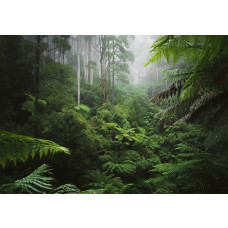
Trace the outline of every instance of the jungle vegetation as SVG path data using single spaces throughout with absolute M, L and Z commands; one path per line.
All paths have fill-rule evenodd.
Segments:
M 156 71 L 151 72 L 152 80 L 138 84 L 133 84 L 130 79 L 129 63 L 133 64 L 136 57 L 129 47 L 135 36 L 100 35 L 96 36 L 38 36 L 0 36 L 0 173 L 0 193 L 93 194 L 133 194 L 228 193 L 228 140 L 228 36 L 200 36 L 170 35 L 157 37 L 155 42 L 151 44 L 150 55 L 144 67 L 155 66 Z

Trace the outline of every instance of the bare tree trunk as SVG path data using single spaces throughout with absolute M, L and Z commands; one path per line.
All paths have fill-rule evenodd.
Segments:
M 88 66 L 88 51 L 89 53 L 88 46 L 88 40 L 86 40 L 86 49 L 85 56 L 86 54 L 85 58 L 86 56 L 85 61 L 86 59 L 85 63 L 86 67 L 85 65 L 85 71 L 86 69 L 85 73 L 86 85 L 88 82 L 88 75 L 89 71 Z
M 98 67 L 99 77 L 100 78 L 102 78 L 102 72 L 101 68 L 102 70 L 101 61 Z M 99 58 L 101 58 L 100 52 L 99 54 Z
M 111 86 L 111 57 L 112 56 L 108 55 L 108 87 L 110 90 Z M 108 50 L 110 50 L 110 41 L 108 41 Z
M 103 59 L 101 61 L 101 69 L 102 83 L 103 95 L 103 99 L 105 102 L 106 98 L 106 63 L 105 65 L 106 61 L 105 62 L 106 58 L 104 56 Z
M 114 84 L 115 80 L 115 74 L 114 67 L 113 67 L 113 71 L 112 74 L 113 72 L 112 79 L 112 105 L 114 105 L 114 100 L 115 92 L 114 90 L 115 86 Z M 114 47 L 114 36 L 113 39 L 113 66 L 114 66 L 115 62 L 115 58 Z
M 86 83 L 86 51 L 87 53 L 86 46 L 86 41 L 85 36 L 83 36 L 84 40 L 83 38 L 83 44 L 80 44 L 84 46 L 81 48 L 85 50 L 84 51 L 83 53 L 82 50 L 81 50 L 83 58 L 83 62 L 84 76 L 84 80 Z
M 78 94 L 77 99 L 77 103 L 79 107 L 80 104 L 80 50 L 79 52 L 80 48 L 80 42 L 79 38 L 80 39 L 78 35 L 77 40 L 77 92 L 78 92 L 77 96 Z
M 93 37 L 91 37 L 89 41 L 89 64 L 90 62 L 89 67 L 89 77 L 90 85 L 93 85 L 93 64 L 91 67 L 91 62 L 93 58 L 92 43 L 92 41 Z
M 106 97 L 106 54 L 105 56 L 106 48 L 106 43 L 105 36 L 103 35 L 99 37 L 100 45 L 100 55 L 101 53 L 100 57 L 101 71 L 102 86 L 103 92 L 103 100 L 105 103 Z

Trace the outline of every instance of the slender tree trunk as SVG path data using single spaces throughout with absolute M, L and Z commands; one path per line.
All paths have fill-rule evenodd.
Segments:
M 93 66 L 91 66 L 91 62 L 93 58 L 92 47 L 92 36 L 89 41 L 89 64 L 90 62 L 89 67 L 89 77 L 90 85 L 93 85 Z
M 113 69 L 112 74 L 113 72 L 112 79 L 112 105 L 114 105 L 114 101 L 115 91 L 114 92 L 115 84 L 114 86 L 115 80 L 115 72 L 114 68 L 115 60 L 114 45 L 114 36 L 113 38 Z
M 86 52 L 87 54 L 86 46 L 86 42 L 85 35 L 83 41 L 84 41 L 83 44 L 84 48 L 84 52 L 82 54 L 84 62 L 83 60 L 84 77 L 84 81 L 86 82 Z M 82 53 L 82 50 L 81 51 Z
M 110 91 L 111 88 L 111 57 L 109 53 L 108 58 L 108 87 Z M 110 52 L 110 40 L 108 43 L 108 49 Z
M 77 38 L 77 50 L 78 48 L 77 53 L 77 90 L 78 92 L 77 96 L 78 94 L 77 99 L 77 103 L 79 107 L 80 103 L 80 54 L 79 49 L 80 51 L 80 46 L 79 35 Z
M 102 82 L 103 95 L 103 99 L 105 102 L 106 98 L 106 70 L 105 57 L 103 57 L 101 61 L 101 68 Z
M 100 54 L 101 71 L 102 86 L 103 92 L 103 100 L 105 103 L 106 97 L 106 54 L 105 56 L 106 48 L 106 43 L 105 36 L 102 35 L 99 39 L 100 43 L 100 52 L 101 56 Z
M 100 78 L 102 78 L 102 69 L 101 71 L 102 67 L 101 61 L 98 67 L 99 77 Z M 99 52 L 98 57 L 99 58 L 101 58 L 101 54 Z
M 108 61 L 109 68 L 108 81 L 108 85 L 110 89 L 111 87 L 111 58 L 109 58 L 109 63 Z
M 34 137 L 37 138 L 38 136 L 38 116 L 37 116 L 39 112 L 38 102 L 39 96 L 39 90 L 40 72 L 40 47 L 41 37 L 39 34 L 37 37 L 37 48 L 35 54 L 36 69 L 35 72 L 35 105 L 34 103 L 35 108 L 34 112 L 35 116 L 34 131 Z

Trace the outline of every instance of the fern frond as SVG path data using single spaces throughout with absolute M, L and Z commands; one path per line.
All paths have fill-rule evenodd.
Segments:
M 160 61 L 162 56 L 166 58 L 168 62 L 172 58 L 175 65 L 178 60 L 182 59 L 188 67 L 179 67 L 165 71 L 169 75 L 164 79 L 173 81 L 173 83 L 168 90 L 158 94 L 151 99 L 150 102 L 160 101 L 176 95 L 181 97 L 181 101 L 166 111 L 178 110 L 176 109 L 182 110 L 182 107 L 188 108 L 182 115 L 181 119 L 174 124 L 179 124 L 185 121 L 193 121 L 210 109 L 216 109 L 227 102 L 227 98 L 228 66 L 227 62 L 228 52 L 228 36 L 162 36 L 152 45 L 151 50 L 152 57 L 147 64 L 157 61 Z
M 27 176 L 21 179 L 19 179 L 12 183 L 6 184 L 0 186 L 0 190 L 4 192 L 4 191 L 14 193 L 31 193 L 29 194 L 36 193 L 44 193 L 47 191 L 51 190 L 53 187 L 51 183 L 51 182 L 55 181 L 53 180 L 55 179 L 47 175 L 51 172 L 51 170 L 49 166 L 45 164 L 41 166 L 37 168 L 37 169 Z
M 71 154 L 67 148 L 63 147 L 52 141 L 41 139 L 34 138 L 27 136 L 19 135 L 5 131 L 0 130 L 0 163 L 4 168 L 8 161 L 11 161 L 16 165 L 17 160 L 22 160 L 20 161 L 24 162 L 30 157 L 34 158 L 33 157 L 37 154 L 39 154 L 41 158 L 43 155 L 47 155 L 48 153 L 52 154 L 56 154 L 58 152 L 62 152 L 67 154 Z
M 223 93 L 217 93 L 212 91 L 208 93 L 206 93 L 204 94 L 197 99 L 189 108 L 189 112 L 183 117 L 176 122 L 175 123 L 174 125 L 179 124 L 185 121 L 191 121 L 197 118 L 200 114 L 205 112 L 206 110 L 210 110 L 217 107 L 225 101 L 226 103 L 227 94 L 228 96 L 228 91 Z
M 52 190 L 51 193 L 58 194 L 80 194 L 81 192 L 79 188 L 74 185 L 70 184 L 64 184 L 66 185 L 62 185 Z
M 181 92 L 183 86 L 184 86 L 186 79 L 183 79 L 179 80 L 173 83 L 172 84 L 167 90 L 156 95 L 152 98 L 151 97 L 150 102 L 160 101 L 176 95 L 179 96 Z
M 92 181 L 89 183 L 84 185 L 84 187 L 91 187 L 94 189 L 103 189 L 107 188 L 108 185 L 111 185 L 117 188 L 121 188 L 123 185 L 122 181 L 120 177 L 114 177 L 114 175 L 112 174 L 108 175 L 106 172 L 102 172 L 99 170 L 90 170 L 92 171 L 88 171 L 86 175 L 83 176 L 90 181 Z
M 106 156 L 106 162 L 103 166 L 107 171 L 111 173 L 115 173 L 115 172 L 120 174 L 124 173 L 129 174 L 134 173 L 136 169 L 136 164 L 131 160 L 130 160 L 128 156 L 120 155 L 119 157 L 117 153 L 113 153 L 111 154 Z

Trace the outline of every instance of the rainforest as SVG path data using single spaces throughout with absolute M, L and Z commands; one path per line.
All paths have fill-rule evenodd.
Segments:
M 228 193 L 228 36 L 224 35 L 134 35 L 18 35 L 12 36 L 0 35 L 0 194 L 7 194 L 168 194 L 185 194 Z

